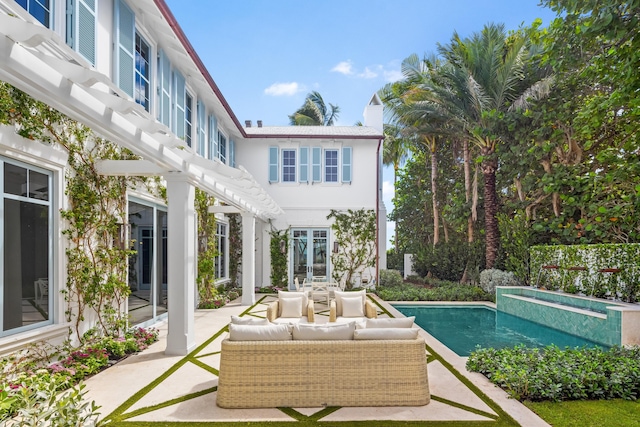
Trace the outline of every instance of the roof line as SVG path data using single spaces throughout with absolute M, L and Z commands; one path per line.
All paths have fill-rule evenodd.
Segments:
M 177 21 L 175 17 L 164 0 L 153 0 L 182 44 L 214 92 L 244 138 L 248 136 L 247 135 L 243 127 L 213 79 L 197 53 L 193 47 Z
M 286 138 L 297 139 L 359 139 L 365 139 L 378 140 L 384 137 L 383 135 L 328 135 L 322 135 L 314 134 L 316 135 L 293 134 L 247 134 L 247 138 L 253 138 L 274 139 L 278 138 L 282 139 Z

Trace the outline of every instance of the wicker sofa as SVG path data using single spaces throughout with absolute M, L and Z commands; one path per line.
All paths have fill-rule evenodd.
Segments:
M 411 340 L 400 340 L 272 341 L 232 341 L 225 339 L 222 343 L 220 370 L 217 395 L 217 405 L 224 408 L 308 407 L 333 406 L 425 406 L 430 400 L 424 339 L 419 337 Z

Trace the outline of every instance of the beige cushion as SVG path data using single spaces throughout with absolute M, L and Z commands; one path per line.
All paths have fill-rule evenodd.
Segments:
M 414 325 L 415 315 L 410 317 L 402 318 L 383 318 L 367 319 L 366 324 L 366 328 L 410 328 Z
M 418 329 L 414 328 L 367 328 L 363 329 L 354 330 L 354 340 L 407 340 L 416 339 L 418 336 Z
M 307 316 L 306 309 L 307 311 L 308 300 L 307 296 L 305 292 L 282 291 L 278 291 L 278 297 L 281 303 L 282 299 L 294 298 L 298 298 L 302 297 L 302 306 L 299 314 L 293 317 L 303 316 Z M 278 316 L 282 316 L 282 304 L 279 304 Z
M 339 324 L 332 323 L 334 324 L 313 325 L 297 324 L 293 326 L 293 340 L 352 340 L 355 329 L 355 322 L 349 322 L 351 323 Z
M 336 304 L 336 316 L 343 316 L 342 297 L 349 297 L 360 296 L 362 299 L 362 306 L 364 306 L 366 299 L 366 290 L 354 291 L 336 291 L 334 292 Z
M 303 297 L 296 297 L 294 298 L 284 298 L 279 301 L 279 303 L 281 306 L 281 313 L 280 317 L 285 318 L 297 318 L 301 317 Z
M 349 297 L 342 297 L 342 317 L 363 317 L 364 313 L 362 299 L 360 296 L 351 296 Z
M 290 340 L 293 338 L 292 337 L 289 325 L 284 324 L 280 325 L 276 324 L 266 325 L 240 325 L 231 323 L 229 326 L 229 339 L 232 341 L 267 341 Z
M 271 324 L 268 319 L 264 318 L 258 318 L 250 316 L 244 317 L 235 316 L 231 316 L 231 323 L 235 324 L 250 325 L 254 325 L 258 326 L 259 325 L 265 326 Z

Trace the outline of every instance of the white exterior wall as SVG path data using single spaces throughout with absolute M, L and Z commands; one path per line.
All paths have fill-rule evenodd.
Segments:
M 238 141 L 236 148 L 237 163 L 248 170 L 285 212 L 270 224 L 264 224 L 261 230 L 257 227 L 257 238 L 262 241 L 256 243 L 256 287 L 270 286 L 270 239 L 269 232 L 272 228 L 282 230 L 291 227 L 330 228 L 332 222 L 326 218 L 332 210 L 363 209 L 376 210 L 377 176 L 376 163 L 377 139 L 341 139 L 331 140 L 320 139 L 252 138 Z M 310 182 L 306 183 L 269 182 L 269 148 L 273 146 L 277 146 L 281 149 L 298 149 L 302 147 L 322 147 L 322 149 L 338 149 L 341 157 L 341 147 L 352 147 L 352 183 L 341 183 Z M 330 231 L 328 246 L 331 249 L 334 238 Z M 373 269 L 371 276 L 376 275 Z M 299 158 L 295 159 L 299 166 Z

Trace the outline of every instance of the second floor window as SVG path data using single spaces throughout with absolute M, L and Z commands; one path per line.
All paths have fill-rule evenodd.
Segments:
M 43 24 L 45 27 L 50 28 L 51 8 L 51 4 L 50 0 L 17 0 L 17 3 L 30 13 L 33 17 Z
M 185 104 L 185 141 L 190 148 L 192 145 L 192 98 L 190 94 L 186 93 Z
M 325 150 L 325 182 L 338 182 L 338 150 Z
M 226 164 L 227 160 L 227 141 L 225 136 L 220 132 L 218 134 L 218 144 L 219 158 L 222 163 Z
M 137 32 L 135 38 L 135 101 L 144 107 L 146 111 L 150 111 L 150 85 L 149 81 L 150 67 L 149 61 L 150 57 L 150 51 L 149 47 Z
M 282 152 L 282 182 L 296 182 L 296 150 L 292 150 L 284 149 Z

